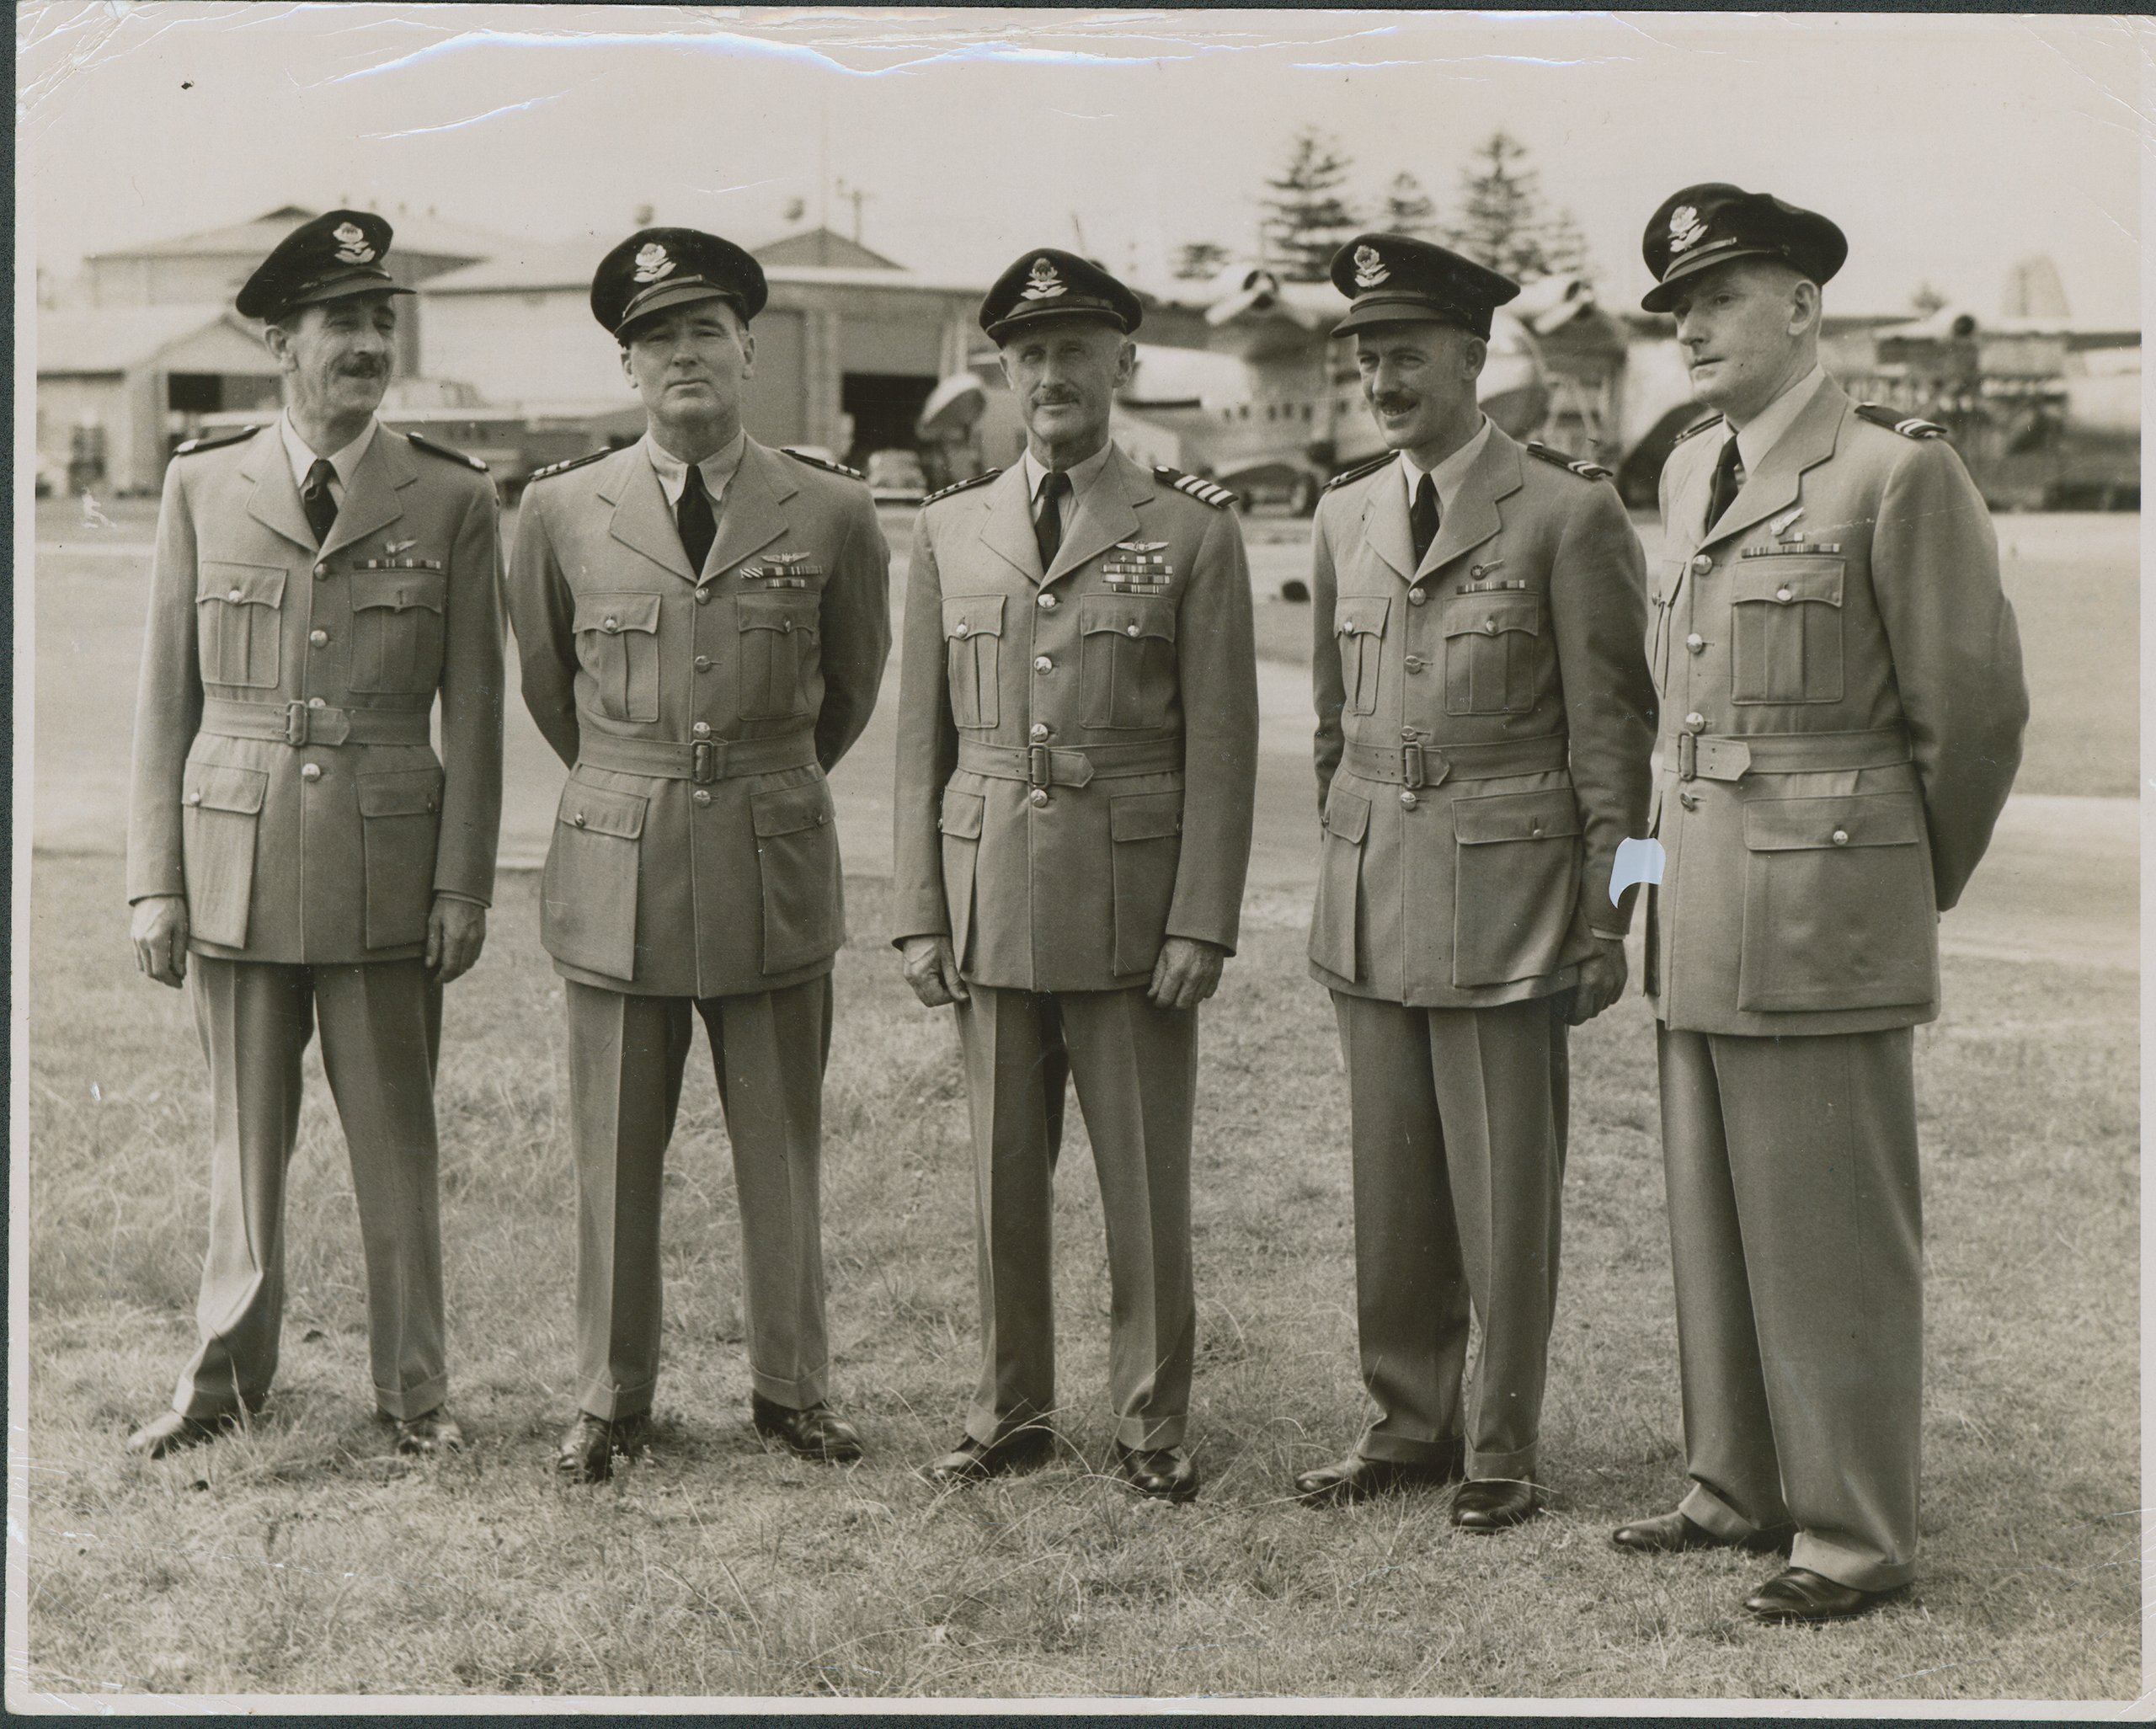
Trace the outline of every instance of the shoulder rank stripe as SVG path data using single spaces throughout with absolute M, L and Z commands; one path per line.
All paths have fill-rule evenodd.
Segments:
M 557 476 L 597 461 L 613 453 L 611 450 L 602 449 L 546 466 L 535 471 L 528 477 L 527 484 Z
M 1327 482 L 1324 490 L 1329 491 L 1364 477 L 1395 461 L 1394 454 L 1389 451 L 1343 471 Z
M 792 447 L 781 447 L 783 453 L 806 465 L 857 480 L 865 478 L 861 472 L 844 465 L 806 454 Z
M 1927 440 L 1946 436 L 1949 430 L 1940 424 L 1924 419 L 1903 414 L 1901 411 L 1883 404 L 1866 403 L 1856 405 L 1855 412 L 1862 419 L 1911 439 Z
M 1607 480 L 1612 478 L 1612 471 L 1593 462 L 1572 457 L 1535 440 L 1527 440 L 1524 447 L 1532 454 L 1549 463 L 1568 470 L 1580 478 L 1592 481 Z
M 251 438 L 263 429 L 258 426 L 250 426 L 232 430 L 205 435 L 183 442 L 173 453 L 178 456 L 188 456 L 220 448 Z
M 1680 443 L 1709 430 L 1724 424 L 1721 414 L 1715 414 L 1687 428 L 1678 434 L 1672 446 Z
M 923 501 L 923 507 L 969 489 L 984 485 L 997 478 L 1003 471 L 1000 468 L 990 468 L 981 473 L 958 482 L 929 494 Z
M 407 440 L 415 446 L 436 456 L 460 463 L 482 473 L 488 472 L 487 464 L 483 461 L 463 452 L 429 440 L 416 433 L 406 432 Z
M 1236 503 L 1236 496 L 1232 491 L 1216 483 L 1166 466 L 1156 466 L 1153 471 L 1156 478 L 1173 488 L 1215 509 L 1226 509 Z

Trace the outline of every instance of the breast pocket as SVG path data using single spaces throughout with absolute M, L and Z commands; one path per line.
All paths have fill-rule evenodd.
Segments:
M 576 595 L 573 619 L 579 666 L 593 682 L 599 714 L 606 719 L 648 723 L 659 718 L 659 623 L 661 596 L 649 592 L 596 592 Z
M 1157 728 L 1166 725 L 1170 702 L 1177 689 L 1177 616 L 1174 601 L 1163 598 L 1091 595 L 1081 598 L 1082 711 L 1084 725 L 1095 729 Z
M 434 691 L 441 674 L 447 579 L 442 570 L 352 571 L 350 577 L 353 614 L 350 687 L 355 693 L 420 694 Z
M 1005 596 L 998 595 L 946 596 L 942 601 L 943 629 L 947 643 L 947 686 L 953 723 L 960 728 L 993 728 L 999 722 L 1000 643 Z
M 247 768 L 190 764 L 185 769 L 183 793 L 183 861 L 189 926 L 194 937 L 223 947 L 245 947 L 256 866 L 258 834 L 268 781 L 267 772 Z
M 819 600 L 815 594 L 742 594 L 738 600 L 740 718 L 750 720 L 776 720 L 805 717 L 808 712 L 806 685 L 819 637 Z
M 444 775 L 438 767 L 360 773 L 356 777 L 364 855 L 366 947 L 381 948 L 424 943 L 431 904 Z
M 1453 984 L 1461 987 L 1502 985 L 1544 977 L 1557 970 L 1574 918 L 1581 866 L 1579 808 L 1570 787 L 1460 798 L 1451 805 L 1456 846 Z
M 1793 703 L 1838 702 L 1844 694 L 1843 598 L 1844 561 L 1788 555 L 1740 560 L 1732 578 L 1732 700 L 1738 703 Z
M 572 778 L 564 787 L 558 808 L 558 822 L 542 878 L 542 941 L 549 953 L 566 964 L 606 976 L 633 981 L 636 973 L 636 947 L 641 840 L 648 801 L 645 797 L 588 786 Z
M 1390 601 L 1387 597 L 1348 597 L 1337 601 L 1335 629 L 1348 712 L 1363 716 L 1374 712 L 1377 707 L 1383 641 L 1389 621 Z
M 1446 712 L 1454 715 L 1518 713 L 1531 710 L 1534 700 L 1536 657 L 1540 632 L 1540 602 L 1534 596 L 1497 600 L 1479 597 L 1458 601 L 1449 611 L 1445 626 Z
M 219 561 L 205 563 L 200 568 L 196 597 L 200 670 L 204 683 L 253 688 L 275 687 L 280 680 L 281 601 L 287 575 L 283 568 Z

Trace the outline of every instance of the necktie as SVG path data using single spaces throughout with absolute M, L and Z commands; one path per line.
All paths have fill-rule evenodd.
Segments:
M 1714 474 L 1706 515 L 1706 526 L 1710 528 L 1718 520 L 1742 488 L 1743 479 L 1740 471 L 1737 440 L 1733 435 L 1725 441 Z
M 1060 500 L 1072 490 L 1068 474 L 1060 471 L 1051 471 L 1045 476 L 1041 490 L 1039 510 L 1035 522 L 1037 544 L 1043 575 L 1049 570 L 1059 547 L 1063 531 Z
M 1422 473 L 1418 482 L 1411 513 L 1411 527 L 1415 559 L 1418 568 L 1437 537 L 1440 521 L 1438 499 L 1433 478 L 1428 473 Z
M 310 468 L 301 492 L 304 512 L 318 547 L 326 541 L 338 514 L 338 506 L 329 488 L 334 475 L 334 467 L 328 460 L 318 458 Z
M 715 537 L 715 521 L 711 502 L 698 466 L 692 463 L 687 467 L 683 490 L 676 507 L 677 531 L 693 570 L 701 578 L 707 555 Z

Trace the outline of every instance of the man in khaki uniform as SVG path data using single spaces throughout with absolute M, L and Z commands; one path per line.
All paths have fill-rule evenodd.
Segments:
M 1140 468 L 1108 440 L 1113 391 L 1130 376 L 1140 306 L 1127 287 L 1083 259 L 1048 248 L 1027 253 L 991 287 L 979 311 L 1027 421 L 1027 451 L 1017 467 L 964 483 L 928 500 L 917 526 L 906 610 L 897 777 L 894 919 L 908 978 L 926 1005 L 958 1002 L 976 1160 L 984 1368 L 961 1444 L 926 1468 L 933 1481 L 965 1481 L 1040 1458 L 1054 1400 L 1050 1177 L 1067 1063 L 1093 1143 L 1103 1203 L 1113 1294 L 1111 1368 L 1117 1474 L 1145 1495 L 1180 1502 L 1199 1487 L 1184 1440 L 1195 1337 L 1188 1198 L 1198 1004 L 1211 995 L 1235 939 L 1252 821 L 1257 720 L 1251 595 L 1241 536 L 1224 490 L 1171 470 Z
M 1619 1529 L 1616 1544 L 1639 1552 L 1791 1545 L 1790 1566 L 1745 1602 L 1763 1620 L 1819 1620 L 1858 1613 L 1913 1577 L 1917 1537 L 1922 1338 L 1921 1235 L 1911 1028 L 1938 1016 L 1937 915 L 1953 906 L 1981 857 L 2014 778 L 2027 709 L 2017 634 L 1984 504 L 1937 426 L 1849 400 L 1818 366 L 1821 290 L 1845 259 L 1846 240 L 1825 216 L 1713 183 L 1674 194 L 1647 225 L 1648 311 L 1673 312 L 1697 393 L 1718 415 L 1676 447 L 1661 482 L 1667 555 L 1655 568 L 1650 658 L 1662 706 L 1655 800 L 1665 872 L 1649 903 L 1646 985 L 1656 1011 L 1689 1488 L 1678 1509 Z
M 401 290 L 382 267 L 392 231 L 373 214 L 336 210 L 302 225 L 276 248 L 238 293 L 237 310 L 266 321 L 266 342 L 282 368 L 287 406 L 273 427 L 184 446 L 165 476 L 136 715 L 127 877 L 138 965 L 157 981 L 178 987 L 189 969 L 214 1099 L 210 1245 L 197 1307 L 201 1343 L 180 1378 L 173 1409 L 136 1432 L 129 1445 L 153 1457 L 211 1438 L 263 1402 L 276 1367 L 283 1302 L 282 1196 L 299 1118 L 302 1056 L 315 1024 L 350 1155 L 366 1261 L 375 1401 L 408 1452 L 462 1444 L 447 1410 L 433 1089 L 443 986 L 478 959 L 492 885 L 499 805 L 501 663 L 496 504 L 481 463 L 378 425 Z M 441 756 L 430 744 L 430 715 L 440 694 Z
M 742 430 L 741 402 L 766 285 L 754 258 L 721 237 L 669 227 L 634 233 L 599 264 L 590 297 L 648 414 L 642 441 L 536 474 L 520 513 L 509 586 L 526 705 L 569 768 L 542 884 L 542 938 L 566 984 L 573 1137 L 579 1172 L 578 1416 L 562 1440 L 557 1467 L 576 1481 L 599 1481 L 646 1439 L 659 1357 L 661 1177 L 696 1017 L 707 1027 L 739 1188 L 754 1427 L 803 1457 L 840 1462 L 860 1457 L 859 1436 L 829 1406 L 819 1185 L 821 1091 L 832 1020 L 831 969 L 844 936 L 840 857 L 826 776 L 867 726 L 889 648 L 886 551 L 868 490 L 852 472 L 760 445 Z
M 1334 259 L 1332 280 L 1353 303 L 1337 330 L 1353 333 L 1364 389 L 1391 455 L 1339 477 L 1320 501 L 1314 539 L 1315 753 L 1324 838 L 1310 949 L 1313 974 L 1333 992 L 1347 1065 L 1352 1113 L 1359 1337 L 1364 1379 L 1380 1414 L 1349 1456 L 1298 1476 L 1296 1492 L 1308 1502 L 1357 1500 L 1386 1488 L 1465 1477 L 1450 1515 L 1461 1528 L 1486 1534 L 1518 1524 L 1535 1511 L 1538 1433 L 1557 1273 L 1567 1092 L 1566 1027 L 1597 1015 L 1622 993 L 1629 909 L 1609 894 L 1617 845 L 1642 829 L 1647 800 L 1651 691 L 1639 640 L 1645 614 L 1641 548 L 1605 471 L 1511 439 L 1481 414 L 1475 395 L 1495 307 L 1518 294 L 1512 280 L 1434 244 L 1379 233 L 1351 240 Z M 1473 1398 L 1461 1411 L 1471 1307 L 1482 1323 Z

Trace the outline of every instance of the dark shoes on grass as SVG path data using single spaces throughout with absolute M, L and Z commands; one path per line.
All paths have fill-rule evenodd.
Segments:
M 1038 1465 L 1048 1458 L 1054 1449 L 1054 1434 L 1045 1427 L 1034 1427 L 1019 1429 L 992 1444 L 983 1444 L 968 1434 L 954 1449 L 921 1467 L 921 1475 L 937 1488 L 955 1487 Z
M 1540 1502 L 1533 1483 L 1517 1479 L 1470 1480 L 1463 1482 L 1456 1494 L 1450 1513 L 1451 1524 L 1462 1530 L 1481 1534 L 1494 1534 L 1524 1523 L 1540 1511 Z
M 445 1406 L 439 1406 L 415 1417 L 398 1418 L 384 1412 L 377 1412 L 383 1420 L 393 1425 L 396 1433 L 396 1450 L 403 1455 L 424 1456 L 462 1450 L 467 1442 L 460 1424 Z
M 758 1434 L 781 1443 L 795 1456 L 823 1463 L 851 1463 L 862 1459 L 863 1450 L 860 1437 L 853 1427 L 822 1401 L 803 1410 L 783 1406 L 752 1393 L 751 1420 Z
M 1352 1504 L 1388 1493 L 1419 1487 L 1438 1487 L 1460 1479 L 1463 1467 L 1458 1455 L 1434 1462 L 1406 1462 L 1366 1458 L 1358 1453 L 1300 1474 L 1294 1480 L 1294 1493 L 1304 1503 L 1314 1506 Z
M 209 1418 L 197 1419 L 168 1409 L 131 1433 L 125 1444 L 129 1451 L 152 1460 L 161 1459 L 176 1452 L 205 1444 L 237 1430 L 242 1423 L 237 1413 L 228 1413 Z
M 654 1428 L 648 1411 L 611 1421 L 580 1410 L 558 1444 L 553 1466 L 557 1473 L 570 1481 L 589 1484 L 608 1481 L 613 1474 L 613 1457 L 632 1454 L 649 1442 Z
M 1869 1592 L 1843 1584 L 1805 1568 L 1791 1566 L 1775 1576 L 1743 1601 L 1744 1610 L 1763 1620 L 1778 1622 L 1817 1622 L 1860 1615 L 1876 1607 L 1889 1593 Z
M 1118 1481 L 1149 1498 L 1178 1503 L 1188 1502 L 1197 1497 L 1200 1486 L 1200 1476 L 1187 1449 L 1180 1445 L 1158 1449 L 1134 1449 L 1118 1443 L 1113 1449 L 1113 1472 Z
M 1612 1544 L 1621 1550 L 1639 1554 L 1669 1554 L 1719 1548 L 1737 1548 L 1750 1553 L 1788 1553 L 1794 1536 L 1793 1528 L 1787 1526 L 1760 1529 L 1738 1540 L 1718 1536 L 1678 1510 L 1628 1523 L 1612 1532 Z

